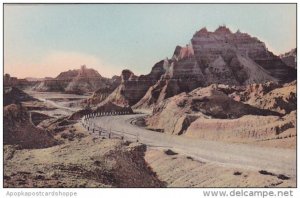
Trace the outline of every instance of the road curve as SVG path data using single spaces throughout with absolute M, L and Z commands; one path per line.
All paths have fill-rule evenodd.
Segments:
M 222 142 L 201 140 L 182 136 L 168 135 L 169 134 L 155 132 L 133 125 L 130 122 L 134 119 L 147 115 L 145 114 L 136 114 L 134 115 L 106 116 L 90 119 L 91 123 L 108 130 L 124 132 L 124 136 L 128 139 L 136 140 L 137 136 L 141 143 L 151 146 L 171 148 L 173 150 L 177 152 L 191 156 L 195 159 L 212 163 L 222 164 L 220 165 L 235 167 L 258 170 L 266 170 L 273 173 L 287 175 L 291 177 L 296 177 L 296 151 L 289 149 L 270 148 L 244 144 L 231 144 Z M 133 136 L 126 133 L 134 134 Z

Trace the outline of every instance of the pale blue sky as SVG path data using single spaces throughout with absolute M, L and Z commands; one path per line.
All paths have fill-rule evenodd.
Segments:
M 247 32 L 265 42 L 268 48 L 276 54 L 282 53 L 296 47 L 296 4 L 260 4 L 256 5 L 252 4 L 152 4 L 123 4 L 59 5 L 5 5 L 4 7 L 4 33 L 5 71 L 19 77 L 33 76 L 38 77 L 50 76 L 54 77 L 61 71 L 72 68 L 77 68 L 82 64 L 95 68 L 104 76 L 109 76 L 120 73 L 122 69 L 128 68 L 137 74 L 146 74 L 156 62 L 167 57 L 171 57 L 176 45 L 184 45 L 188 43 L 196 31 L 205 26 L 212 32 L 220 25 L 225 24 L 234 32 L 238 29 L 243 32 Z

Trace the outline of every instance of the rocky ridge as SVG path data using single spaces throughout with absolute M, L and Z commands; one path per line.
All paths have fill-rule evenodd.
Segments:
M 210 85 L 214 83 L 240 86 L 258 83 L 264 83 L 269 81 L 282 83 L 291 81 L 296 79 L 296 73 L 294 69 L 287 66 L 280 58 L 269 51 L 263 42 L 254 37 L 246 33 L 237 32 L 233 33 L 226 26 L 220 26 L 213 33 L 204 28 L 196 32 L 193 36 L 190 43 L 184 47 L 178 46 L 175 49 L 171 59 L 162 60 L 154 66 L 150 74 L 137 77 L 131 71 L 125 70 L 122 72 L 128 73 L 121 84 L 107 99 L 112 102 L 129 105 L 134 105 L 134 108 L 151 108 L 163 100 L 183 92 L 189 92 L 196 88 Z M 151 78 L 154 69 L 160 71 L 155 73 L 155 78 Z
M 89 92 L 93 92 L 100 89 L 110 88 L 112 86 L 116 87 L 114 80 L 102 77 L 96 70 L 87 68 L 84 64 L 80 69 L 76 70 L 71 70 L 64 72 L 60 73 L 56 78 L 52 79 L 45 80 L 33 87 L 33 90 L 40 91 L 46 91 L 63 92 L 68 93 L 83 94 Z
M 280 55 L 279 56 L 281 59 L 286 65 L 296 69 L 297 67 L 297 49 L 295 48 L 288 52 Z
M 3 77 L 3 86 L 6 87 L 16 87 L 21 89 L 30 87 L 36 85 L 36 82 L 27 80 L 26 78 L 24 79 L 20 79 L 16 77 L 12 77 L 11 75 L 6 73 Z

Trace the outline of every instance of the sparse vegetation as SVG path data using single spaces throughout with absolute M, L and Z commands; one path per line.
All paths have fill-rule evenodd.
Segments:
M 169 149 L 165 151 L 165 154 L 170 155 L 175 155 L 179 154 L 175 152 Z
M 236 171 L 232 174 L 236 176 L 242 175 L 242 173 L 238 171 Z

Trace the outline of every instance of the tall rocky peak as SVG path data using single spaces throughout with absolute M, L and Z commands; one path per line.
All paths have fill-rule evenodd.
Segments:
M 267 49 L 264 43 L 255 37 L 251 37 L 248 33 L 243 33 L 239 30 L 235 33 L 225 26 L 220 26 L 214 31 L 208 31 L 205 27 L 201 29 L 194 34 L 190 44 L 185 47 L 177 46 L 171 60 L 165 60 L 165 64 L 166 72 L 158 82 L 153 86 L 151 86 L 145 95 L 134 107 L 139 108 L 145 108 L 150 107 L 161 102 L 165 99 L 182 92 L 188 92 L 198 87 L 205 86 L 212 84 L 243 85 L 272 81 L 287 82 L 296 79 L 296 71 L 286 66 L 280 59 Z
M 180 54 L 182 47 L 180 46 L 176 46 L 175 51 L 174 49 L 173 57 L 171 58 L 178 59 L 176 58 L 180 56 Z
M 187 44 L 189 45 L 186 45 L 186 47 L 177 46 L 175 49 L 174 53 L 172 58 L 178 61 L 179 60 L 187 58 L 190 58 L 194 56 L 194 52 L 193 48 L 191 44 Z
M 166 61 L 162 60 L 157 63 L 153 66 L 151 71 L 149 74 L 145 75 L 136 76 L 133 72 L 127 69 L 123 70 L 121 74 L 121 83 L 105 100 L 100 103 L 100 106 L 107 103 L 112 102 L 119 105 L 124 106 L 130 105 L 131 106 L 135 104 L 144 96 L 148 89 L 156 83 L 166 71 L 164 66 L 165 62 Z
M 196 88 L 215 84 L 240 85 L 246 85 L 256 83 L 264 83 L 269 81 L 288 82 L 296 79 L 296 73 L 294 69 L 287 66 L 280 58 L 269 51 L 264 43 L 258 39 L 238 30 L 235 34 L 225 26 L 220 26 L 213 32 L 209 31 L 205 28 L 201 29 L 192 36 L 191 43 L 185 46 L 176 46 L 171 60 L 167 58 L 156 63 L 149 74 L 145 75 L 136 76 L 129 70 L 124 70 L 121 75 L 122 82 L 104 102 L 112 102 L 121 105 L 134 105 L 135 108 L 145 108 L 155 105 L 168 98 L 183 92 L 189 92 Z
M 135 78 L 135 76 L 133 72 L 127 69 L 126 69 L 122 71 L 121 76 L 122 82 L 128 82 L 126 81 L 131 80 Z
M 151 80 L 156 81 L 160 79 L 163 74 L 168 70 L 169 66 L 169 60 L 167 59 L 163 60 L 162 60 L 158 62 L 152 67 L 151 72 L 147 75 L 145 75 L 146 78 L 150 78 Z
M 203 34 L 204 34 L 208 33 L 208 31 L 206 27 L 201 28 L 198 32 L 198 33 Z
M 228 65 L 231 60 L 227 56 L 229 50 L 231 54 L 237 54 L 242 56 L 253 61 L 260 66 L 267 72 L 272 76 L 282 82 L 286 82 L 291 81 L 295 79 L 296 75 L 293 69 L 286 67 L 286 65 L 280 58 L 269 51 L 264 43 L 255 37 L 252 37 L 248 34 L 237 31 L 236 33 L 232 33 L 230 29 L 225 26 L 221 26 L 214 31 L 215 32 L 210 32 L 202 29 L 195 33 L 191 41 L 196 59 L 203 72 L 211 63 L 212 63 L 221 56 L 225 60 Z

